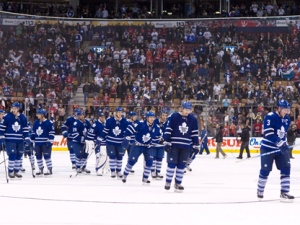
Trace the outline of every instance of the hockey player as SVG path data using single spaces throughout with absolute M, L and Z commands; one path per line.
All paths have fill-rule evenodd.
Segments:
M 131 125 L 133 125 L 133 124 L 138 122 L 137 117 L 137 113 L 134 111 L 130 111 L 128 114 L 129 118 L 128 121 L 128 125 L 127 127 Z M 122 146 L 126 149 L 127 149 L 128 156 L 129 156 L 131 147 L 130 145 L 126 146 Z M 130 173 L 134 173 L 136 171 L 132 170 L 131 169 Z M 134 135 L 132 135 L 131 138 L 134 139 Z
M 98 176 L 102 176 L 105 173 L 106 165 L 108 165 L 107 158 L 106 147 L 105 142 L 101 137 L 105 124 L 105 117 L 103 112 L 101 108 L 98 111 L 98 120 L 94 122 L 94 123 L 90 129 L 89 129 L 86 140 L 89 141 L 94 141 L 96 145 L 95 149 L 96 161 L 96 172 Z
M 32 140 L 31 143 L 28 147 L 25 142 L 24 140 L 24 142 L 25 154 L 28 155 L 29 160 L 31 165 L 32 170 L 35 170 L 35 161 L 33 151 L 33 145 L 32 141 L 33 142 Z M 32 131 L 31 126 L 29 121 L 27 125 L 28 126 L 29 136 L 30 138 L 31 136 Z M 25 172 L 25 170 L 22 165 L 24 163 L 22 162 L 21 161 L 21 166 L 19 167 L 21 167 L 20 171 L 23 172 Z
M 70 158 L 72 165 L 72 169 L 76 169 L 76 160 L 74 150 L 72 144 L 73 143 L 72 140 L 73 125 L 75 121 L 76 120 L 77 120 L 76 112 L 80 110 L 76 108 L 74 110 L 74 115 L 67 118 L 65 122 L 63 123 L 61 129 L 62 127 L 62 134 L 64 138 L 67 138 L 67 146 L 70 154 Z
M 153 164 L 151 170 L 151 174 L 152 178 L 161 179 L 164 177 L 160 174 L 162 165 L 162 161 L 164 157 L 164 147 L 160 146 L 158 142 L 159 142 L 159 139 L 154 139 L 152 143 L 154 144 L 156 144 L 160 147 L 155 147 L 155 145 L 153 147 Z M 163 133 L 165 132 L 165 130 L 167 123 L 168 114 L 166 110 L 162 110 L 159 118 L 158 118 L 154 120 L 154 124 L 158 125 Z
M 143 178 L 142 180 L 143 184 L 150 184 L 148 178 L 150 174 L 153 161 L 153 152 L 152 143 L 151 143 L 153 139 L 162 139 L 162 133 L 158 125 L 154 124 L 155 116 L 154 112 L 146 112 L 146 121 L 138 122 L 128 126 L 125 132 L 125 138 L 123 144 L 126 146 L 130 140 L 132 144 L 127 164 L 124 171 L 122 180 L 125 184 L 128 175 L 132 168 L 135 164 L 142 153 L 145 159 L 145 165 L 143 174 Z M 134 135 L 134 139 L 130 138 Z
M 290 119 L 288 115 L 290 110 L 290 104 L 285 100 L 280 100 L 277 104 L 277 109 L 275 112 L 271 112 L 267 114 L 264 120 L 264 125 L 263 138 L 260 149 L 261 155 L 278 149 L 278 152 L 272 154 L 266 155 L 261 157 L 261 166 L 258 183 L 257 196 L 259 200 L 262 200 L 264 196 L 264 191 L 265 187 L 269 174 L 272 170 L 273 162 L 275 161 L 277 169 L 280 170 L 281 190 L 280 198 L 282 202 L 292 202 L 295 197 L 289 194 L 290 186 L 290 169 L 291 171 L 289 152 L 289 148 L 286 142 L 286 134 L 290 124 Z
M 72 143 L 75 154 L 76 160 L 76 169 L 78 173 L 80 173 L 84 172 L 88 174 L 90 174 L 90 170 L 86 169 L 87 158 L 89 153 L 85 151 L 85 141 L 87 133 L 87 132 L 91 127 L 90 122 L 84 118 L 84 114 L 83 111 L 79 110 L 76 113 L 78 119 L 74 121 L 73 128 L 73 141 L 72 139 L 73 145 Z
M 164 135 L 164 141 L 165 149 L 167 152 L 167 169 L 165 189 L 169 191 L 173 177 L 176 169 L 175 184 L 175 191 L 182 192 L 185 188 L 181 185 L 185 168 L 190 152 L 191 147 L 196 155 L 199 151 L 198 128 L 198 124 L 197 120 L 194 116 L 190 114 L 192 110 L 192 104 L 188 101 L 182 103 L 182 111 L 180 112 L 173 113 L 169 119 L 167 125 Z
M 0 126 L 0 145 L 3 145 L 5 141 L 6 150 L 8 157 L 8 174 L 10 179 L 17 178 L 22 178 L 22 176 L 19 172 L 23 154 L 24 152 L 24 145 L 23 141 L 25 140 L 27 146 L 31 145 L 30 144 L 30 139 L 28 135 L 27 119 L 24 114 L 19 113 L 20 105 L 18 102 L 14 102 L 11 106 L 11 112 L 7 113 L 3 118 L 3 120 Z
M 114 178 L 118 175 L 118 178 L 122 178 L 122 172 L 121 174 L 122 165 L 122 161 L 125 151 L 125 150 L 122 145 L 122 142 L 124 138 L 124 131 L 126 130 L 128 122 L 125 118 L 122 117 L 123 109 L 120 107 L 116 107 L 115 115 L 114 116 L 107 119 L 106 122 L 105 127 L 102 134 L 102 139 L 106 140 L 107 154 L 109 157 L 109 162 L 111 173 L 111 177 Z
M 51 160 L 52 147 L 54 139 L 54 135 L 55 135 L 53 123 L 49 121 L 46 117 L 47 112 L 43 109 L 38 109 L 36 114 L 38 119 L 34 122 L 31 135 L 31 139 L 34 143 L 35 148 L 36 158 L 39 170 L 36 174 L 36 176 L 42 176 L 44 175 L 46 177 L 52 175 L 52 158 Z M 44 173 L 43 157 L 48 170 Z

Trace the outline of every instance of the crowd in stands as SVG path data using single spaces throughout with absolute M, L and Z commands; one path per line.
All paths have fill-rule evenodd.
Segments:
M 37 23 L 33 26 L 0 26 L 0 60 L 1 66 L 0 75 L 2 107 L 8 109 L 10 102 L 24 97 L 29 116 L 34 119 L 36 107 L 42 107 L 48 110 L 49 117 L 59 125 L 64 120 L 70 109 L 69 102 L 79 85 L 83 82 L 84 106 L 74 103 L 73 107 L 85 107 L 87 117 L 93 120 L 95 109 L 103 107 L 109 115 L 118 104 L 124 106 L 127 112 L 134 109 L 142 115 L 145 109 L 158 112 L 165 107 L 171 112 L 178 109 L 181 101 L 188 100 L 196 102 L 194 111 L 207 126 L 208 131 L 212 132 L 216 123 L 224 124 L 225 135 L 232 136 L 240 132 L 240 123 L 245 123 L 254 128 L 253 134 L 259 136 L 261 132 L 261 123 L 265 114 L 273 110 L 278 100 L 284 98 L 293 105 L 291 116 L 294 122 L 300 112 L 300 86 L 300 53 L 299 49 L 300 23 L 293 24 L 287 33 L 248 33 L 236 32 L 234 25 L 229 25 L 224 33 L 217 27 L 197 27 L 197 22 L 171 28 L 156 28 L 150 25 L 115 27 L 96 27 L 91 24 L 83 22 L 72 25 L 65 23 L 49 24 Z M 105 46 L 98 52 L 83 48 L 84 43 L 94 46 Z M 237 46 L 230 50 L 222 46 Z M 89 80 L 89 75 L 93 76 L 93 81 Z
M 134 19 L 155 18 L 155 14 L 150 11 L 150 3 L 140 5 L 137 3 L 127 4 L 123 4 L 116 10 L 114 1 L 97 4 L 83 2 L 74 10 L 72 6 L 65 4 L 57 4 L 35 3 L 34 4 L 19 2 L 6 2 L 0 3 L 0 11 L 4 11 L 43 16 L 67 17 L 88 18 L 97 18 L 108 19 L 117 18 Z M 219 2 L 204 2 L 194 1 L 191 10 L 187 15 L 184 4 L 172 4 L 174 5 L 165 4 L 165 8 L 163 14 L 156 17 L 160 18 L 162 17 L 167 18 L 168 12 L 172 17 L 176 16 L 179 18 L 186 17 L 190 18 L 209 17 L 214 17 L 218 15 L 229 17 L 254 17 L 275 16 L 298 15 L 300 14 L 300 5 L 298 1 L 288 1 L 288 5 L 284 2 L 271 4 L 270 2 L 265 2 L 261 1 L 237 4 L 231 4 L 230 10 L 223 10 L 221 13 L 217 14 L 219 10 Z

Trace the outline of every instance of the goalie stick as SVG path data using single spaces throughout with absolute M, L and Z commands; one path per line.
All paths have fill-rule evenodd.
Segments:
M 8 174 L 7 173 L 7 169 L 5 155 L 4 145 L 2 143 L 2 147 L 1 145 L 3 153 L 4 164 L 4 167 L 6 176 L 6 180 L 8 184 L 9 183 Z

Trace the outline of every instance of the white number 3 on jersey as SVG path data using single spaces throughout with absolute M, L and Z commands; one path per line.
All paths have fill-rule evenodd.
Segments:
M 267 120 L 267 126 L 270 126 L 270 120 Z

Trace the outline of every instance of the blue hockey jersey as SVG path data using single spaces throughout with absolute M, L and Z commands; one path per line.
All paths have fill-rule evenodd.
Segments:
M 282 141 L 286 142 L 286 134 L 291 122 L 289 116 L 285 116 L 284 118 L 280 117 L 277 112 L 271 112 L 266 115 L 266 116 L 264 120 L 263 129 L 264 127 L 263 134 L 263 139 L 261 143 L 261 148 L 268 151 L 278 150 L 279 149 L 276 144 L 280 141 L 282 140 Z
M 125 132 L 125 137 L 134 135 L 134 139 L 137 145 L 145 145 L 156 144 L 162 136 L 162 134 L 161 130 L 158 125 L 154 124 L 154 122 L 151 126 L 146 122 L 148 121 L 144 121 L 140 122 L 137 122 L 133 124 L 128 126 Z
M 177 112 L 172 114 L 168 121 L 166 129 L 164 135 L 164 139 L 166 142 L 170 142 L 172 143 L 172 147 L 183 148 L 189 148 L 193 146 L 191 145 L 199 145 L 198 135 L 198 124 L 197 120 L 194 116 L 190 114 L 186 117 L 181 115 L 181 114 Z
M 0 136 L 4 136 L 6 141 L 9 142 L 19 143 L 24 141 L 25 140 L 30 139 L 28 135 L 28 132 L 27 119 L 24 114 L 20 114 L 16 117 L 13 113 L 9 112 L 3 117 L 3 121 L 0 125 Z
M 160 119 L 158 118 L 154 120 L 154 124 L 158 125 L 162 131 L 162 133 L 164 133 L 167 126 L 168 119 L 164 122 L 160 121 Z
M 34 140 L 36 146 L 45 145 L 47 141 L 48 142 L 53 142 L 55 133 L 53 123 L 51 122 L 47 119 L 43 120 L 45 121 L 36 120 L 33 125 L 31 136 L 31 140 Z
M 124 133 L 127 127 L 128 123 L 128 122 L 125 118 L 121 118 L 121 120 L 116 120 L 115 117 L 111 117 L 106 120 L 106 124 L 102 134 L 102 138 L 105 139 L 107 144 L 116 146 L 117 145 L 122 145 L 122 142 L 124 137 Z
M 97 139 L 100 140 L 102 133 L 104 129 L 105 123 L 103 123 L 99 120 L 98 120 L 94 122 L 92 126 L 88 131 L 87 135 L 86 140 L 89 140 L 96 141 Z M 105 145 L 105 141 L 104 138 L 101 142 L 101 146 L 104 146 Z
M 87 135 L 88 130 L 91 128 L 91 125 L 89 121 L 85 119 L 84 121 L 79 120 L 75 120 L 74 124 L 73 124 L 72 141 L 75 142 L 83 144 L 85 143 L 85 139 Z
M 68 137 L 66 138 L 71 139 L 72 139 L 73 125 L 76 119 L 74 116 L 69 116 L 71 117 L 68 117 L 64 123 L 62 125 L 62 134 L 65 134 L 63 133 L 68 132 Z

